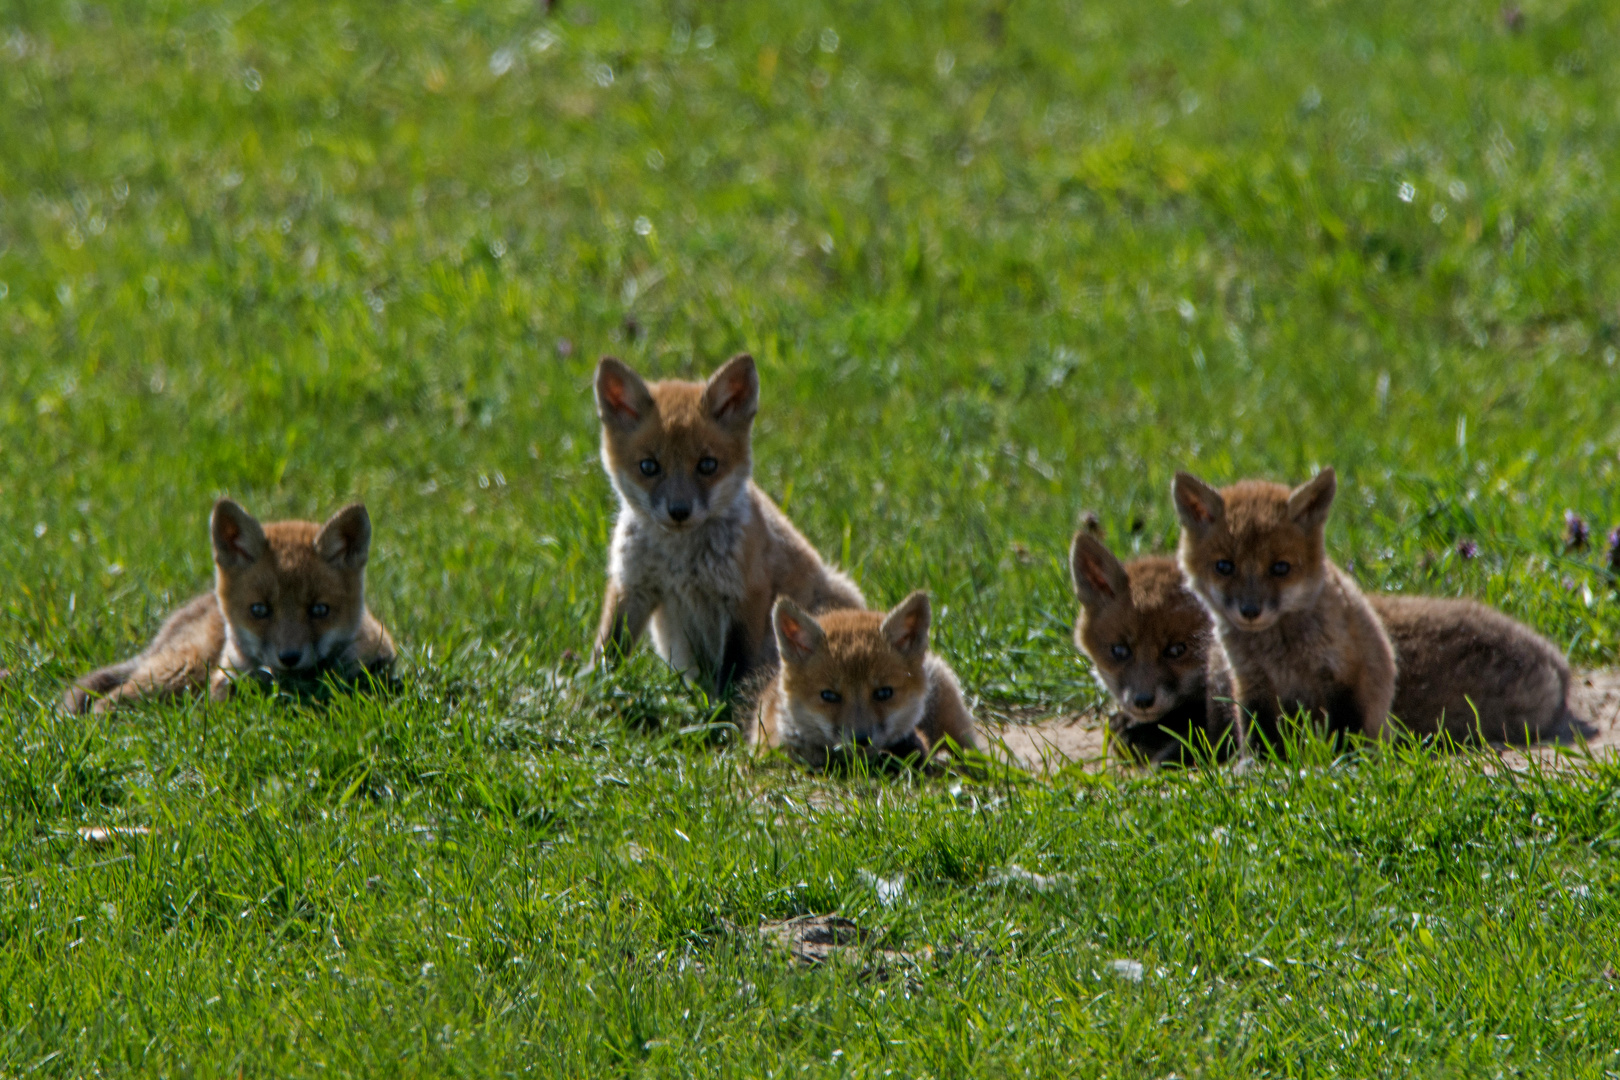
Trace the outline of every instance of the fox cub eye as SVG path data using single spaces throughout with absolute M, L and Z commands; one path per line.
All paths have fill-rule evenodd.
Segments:
M 1110 651 L 1113 657 L 1119 660 L 1126 660 L 1131 657 L 1132 651 L 1128 645 L 1121 643 L 1112 646 Z
M 656 475 L 659 471 L 659 464 L 654 458 L 645 458 L 640 461 L 639 466 L 642 474 L 649 477 Z
M 329 606 L 324 603 L 315 603 L 310 608 L 310 615 L 315 618 L 324 618 L 329 614 L 330 610 Z
M 1215 568 L 1218 573 L 1223 576 L 1231 576 L 1235 570 L 1235 564 L 1230 560 L 1222 559 L 1215 562 Z
M 718 470 L 719 462 L 714 457 L 705 457 L 700 459 L 697 465 L 697 470 L 699 474 L 706 476 L 712 475 Z
M 886 701 L 893 697 L 894 692 L 892 687 L 884 686 L 876 689 L 873 693 L 873 699 L 880 702 Z
M 1286 575 L 1290 572 L 1291 566 L 1287 561 L 1280 560 L 1273 563 L 1271 567 L 1271 573 L 1275 576 L 1281 577 Z
M 836 692 L 832 690 L 823 690 L 820 695 L 823 701 L 830 703 L 839 703 L 842 697 Z
M 261 602 L 256 602 L 250 606 L 249 611 L 254 618 L 261 619 L 267 618 L 270 613 L 270 607 L 267 603 Z
M 1165 658 L 1172 659 L 1178 658 L 1185 654 L 1187 648 L 1185 644 L 1181 643 L 1174 643 L 1166 647 L 1163 654 Z

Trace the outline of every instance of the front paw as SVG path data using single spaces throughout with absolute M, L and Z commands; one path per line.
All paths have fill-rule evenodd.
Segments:
M 920 764 L 929 758 L 930 748 L 925 736 L 915 730 L 899 740 L 884 747 L 881 754 L 892 760 L 914 764 Z
M 214 669 L 209 681 L 209 696 L 212 701 L 221 702 L 229 700 L 236 691 L 237 680 L 250 679 L 267 689 L 273 688 L 274 680 L 270 673 L 263 669 L 255 669 L 248 671 L 236 671 L 223 667 Z

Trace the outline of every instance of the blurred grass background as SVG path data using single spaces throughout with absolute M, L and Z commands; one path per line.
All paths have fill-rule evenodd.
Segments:
M 1617 393 L 1616 75 L 1601 59 L 1617 34 L 1601 3 L 1527 8 L 1512 31 L 1494 3 L 1420 12 L 1379 4 L 936 5 L 864 8 L 642 5 L 542 9 L 528 4 L 360 7 L 11 5 L 7 13 L 0 165 L 5 549 L 10 637 L 64 642 L 76 662 L 140 635 L 164 605 L 208 576 L 201 524 L 212 497 L 228 491 L 265 516 L 321 516 L 342 498 L 365 497 L 378 521 L 377 604 L 416 641 L 480 632 L 584 641 L 613 506 L 597 467 L 589 375 L 597 355 L 614 352 L 652 374 L 697 375 L 744 348 L 762 362 L 759 477 L 830 555 L 843 549 L 879 600 L 927 584 L 991 641 L 1069 621 L 1060 555 L 1079 509 L 1096 509 L 1119 546 L 1165 546 L 1175 530 L 1165 491 L 1174 468 L 1299 479 L 1324 462 L 1345 473 L 1333 548 L 1368 584 L 1472 592 L 1504 604 L 1594 661 L 1615 653 L 1615 606 L 1584 603 L 1596 559 L 1562 559 L 1562 514 L 1573 507 L 1602 530 L 1619 520 Z M 1479 540 L 1482 559 L 1465 567 L 1447 554 L 1461 535 Z M 980 681 L 1015 681 L 1017 663 Z
M 467 896 L 485 888 L 613 973 L 625 1032 L 680 998 L 646 1005 L 640 918 L 668 909 L 672 935 L 847 901 L 873 818 L 833 814 L 817 875 L 744 844 L 737 858 L 760 883 L 725 893 L 726 868 L 675 861 L 662 881 L 603 869 L 623 830 L 677 805 L 707 806 L 715 844 L 756 796 L 730 756 L 624 728 L 619 713 L 695 723 L 705 711 L 646 663 L 580 692 L 563 657 L 589 643 L 615 504 L 597 463 L 590 371 L 609 352 L 651 375 L 699 376 L 736 350 L 755 353 L 763 379 L 756 475 L 821 549 L 853 569 L 875 604 L 924 586 L 936 593 L 938 644 L 987 706 L 1071 709 L 1098 699 L 1072 647 L 1065 549 L 1078 512 L 1095 510 L 1117 550 L 1165 549 L 1176 535 L 1168 480 L 1185 466 L 1218 483 L 1251 473 L 1296 480 L 1331 462 L 1342 476 L 1329 544 L 1366 586 L 1475 595 L 1530 621 L 1584 665 L 1614 662 L 1620 618 L 1602 535 L 1619 521 L 1620 137 L 1620 21 L 1601 0 L 1413 6 L 1379 0 L 853 4 L 679 3 L 0 3 L 0 650 L 10 844 L 3 871 L 14 990 L 0 994 L 7 1060 L 64 1072 L 162 1061 L 223 1074 L 252 1059 L 304 1066 L 292 1000 L 418 1050 L 429 1029 L 393 1021 L 399 987 L 286 989 L 342 908 L 371 947 L 409 933 L 389 921 L 432 889 L 387 836 L 417 828 L 478 857 L 428 845 Z M 365 498 L 376 526 L 370 598 L 407 650 L 405 697 L 305 713 L 261 704 L 143 709 L 135 721 L 65 720 L 50 710 L 63 679 L 136 649 L 168 609 L 208 583 L 207 510 L 226 492 L 263 517 L 323 517 L 345 499 Z M 944 883 L 935 899 L 974 935 L 992 918 L 951 891 L 1012 857 L 1080 872 L 1134 803 L 1057 791 L 1030 812 L 1047 825 L 956 863 L 955 797 L 922 793 L 880 826 L 924 835 L 890 868 Z M 1564 982 L 1474 940 L 1432 984 L 1508 1011 L 1412 1013 L 1409 1054 L 1452 1045 L 1455 1063 L 1534 1063 Z M 1211 1045 L 1105 1024 L 1118 1071 L 1303 1072 L 1242 1017 L 1286 1007 L 1251 981 L 1252 957 L 1199 989 L 1235 1027 Z M 201 1001 L 226 962 L 280 987 L 236 1007 L 254 1019 L 203 1053 L 212 1021 L 133 972 L 179 963 L 172 935 L 234 944 L 168 982 Z M 1119 884 L 1150 913 L 1109 939 L 1132 947 L 1186 930 L 1183 972 L 1212 941 L 1263 932 L 1237 904 L 1190 930 L 1147 876 Z M 1089 931 L 1050 899 L 1007 903 L 1057 944 L 1031 953 L 1005 1008 L 1040 1008 Z M 1249 823 L 1272 796 L 1234 780 L 1240 794 L 1192 819 L 1156 812 L 1107 865 L 1126 875 L 1148 840 Z M 464 1014 L 498 980 L 488 956 L 460 968 L 445 1022 L 499 1058 L 535 1032 Z M 131 981 L 122 1021 L 62 951 L 115 888 L 135 898 L 95 937 L 105 969 Z M 1253 871 L 1279 892 L 1287 932 L 1324 933 L 1323 898 L 1287 898 L 1298 865 L 1262 857 L 1206 869 L 1217 892 Z M 107 866 L 62 835 L 106 818 L 158 824 L 196 849 L 136 843 L 138 861 Z M 1349 875 L 1414 825 L 1350 800 L 1376 842 L 1323 833 L 1305 863 Z M 643 1067 L 652 1035 L 605 1044 L 530 1002 L 577 1070 Z M 1582 844 L 1612 835 L 1613 799 L 1598 779 L 1588 793 L 1526 797 L 1525 823 L 1558 798 L 1584 799 Z M 1571 907 L 1535 931 L 1596 972 L 1607 954 Z M 1310 1028 L 1311 1067 L 1365 1072 L 1379 1047 Z M 943 1057 L 908 1074 L 1060 1061 L 1010 1033 L 987 1059 Z M 1488 903 L 1471 891 L 1394 875 L 1409 910 Z M 1599 1025 L 1563 1047 L 1568 1072 L 1593 1075 L 1616 1018 L 1605 997 Z M 1476 836 L 1471 806 L 1509 797 L 1478 776 L 1433 827 Z M 819 1038 L 788 1033 L 758 1068 L 835 1061 Z M 1364 1016 L 1392 1007 L 1343 975 L 1300 998 L 1343 992 Z M 1511 909 L 1532 886 L 1482 881 L 1465 858 L 1471 884 Z M 1375 952 L 1396 932 L 1387 918 L 1340 932 Z M 1396 769 L 1390 783 L 1428 799 L 1441 781 Z M 940 1031 L 978 1030 L 919 990 Z M 1588 550 L 1564 543 L 1567 509 L 1593 526 Z M 1521 1004 L 1517 1042 L 1480 1048 Z M 1601 882 L 1613 855 L 1582 847 L 1581 862 Z M 800 878 L 833 882 L 811 899 L 783 899 Z M 573 888 L 590 914 L 535 901 Z M 1145 988 L 1127 1006 L 1149 1020 L 1164 1006 Z M 1509 992 L 1490 965 L 1545 981 Z M 1338 779 L 1297 798 L 1341 806 Z M 1191 790 L 1165 778 L 1143 784 L 1171 801 Z M 639 803 L 602 778 L 635 774 Z

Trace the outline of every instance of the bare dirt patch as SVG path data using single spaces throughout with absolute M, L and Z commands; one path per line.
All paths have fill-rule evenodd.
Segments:
M 860 927 L 848 918 L 832 914 L 801 916 L 793 919 L 764 922 L 759 928 L 760 937 L 784 950 L 794 962 L 802 965 L 847 964 L 858 969 L 862 977 L 888 978 L 891 974 L 912 972 L 934 958 L 934 950 L 928 946 L 912 951 L 875 947 L 873 933 Z
M 1095 772 L 1107 766 L 1104 716 L 1094 712 L 1033 718 L 1021 723 L 1021 717 L 998 717 L 983 724 L 981 734 L 992 753 L 1039 775 L 1050 775 L 1072 766 Z M 1596 757 L 1620 757 L 1620 667 L 1577 671 L 1571 701 L 1575 713 L 1598 729 L 1585 746 Z M 1533 758 L 1544 762 L 1581 760 L 1567 753 L 1572 747 L 1543 746 L 1531 748 L 1502 750 L 1502 760 L 1511 768 L 1525 767 Z M 1133 768 L 1116 763 L 1116 767 Z
M 1000 757 L 1033 773 L 1049 775 L 1070 767 L 1080 767 L 1089 770 L 1101 769 L 1106 764 L 1105 719 L 1093 712 L 1043 717 L 1032 722 L 992 721 L 983 725 L 983 740 L 992 756 Z

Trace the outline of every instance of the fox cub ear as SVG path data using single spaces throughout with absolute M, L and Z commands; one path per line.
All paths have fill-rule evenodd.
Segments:
M 371 534 L 371 525 L 368 512 L 363 504 L 355 503 L 341 509 L 324 524 L 313 542 L 317 552 L 326 562 L 342 568 L 358 569 L 367 563 Z
M 896 650 L 909 657 L 918 657 L 926 653 L 928 646 L 928 635 L 931 619 L 931 607 L 928 593 L 920 590 L 914 592 L 888 613 L 881 626 L 881 632 Z
M 1184 528 L 1197 537 L 1202 537 L 1212 528 L 1224 520 L 1224 500 L 1217 490 L 1187 472 L 1177 472 L 1172 485 L 1172 492 L 1179 519 Z
M 757 413 L 759 390 L 758 375 L 753 357 L 746 353 L 735 356 L 710 377 L 705 388 L 705 400 L 714 419 L 725 426 L 740 430 L 748 428 Z
M 1100 540 L 1086 532 L 1075 534 L 1070 553 L 1073 586 L 1080 603 L 1088 609 L 1099 610 L 1129 598 L 1129 581 L 1124 569 L 1118 560 Z
M 604 424 L 623 430 L 633 430 L 652 412 L 653 400 L 647 385 L 636 372 L 615 358 L 603 357 L 598 365 L 595 382 L 595 395 L 599 417 Z
M 226 569 L 242 569 L 256 562 L 267 550 L 266 537 L 258 521 L 237 503 L 227 498 L 216 501 L 210 517 L 210 528 L 216 563 Z
M 826 643 L 825 633 L 817 622 L 796 605 L 792 600 L 784 596 L 777 599 L 772 612 L 772 620 L 779 653 L 785 661 L 803 662 L 815 654 Z
M 1310 481 L 1300 486 L 1290 493 L 1287 507 L 1290 518 L 1303 529 L 1319 529 L 1324 526 L 1336 494 L 1336 473 L 1332 467 L 1326 467 Z

